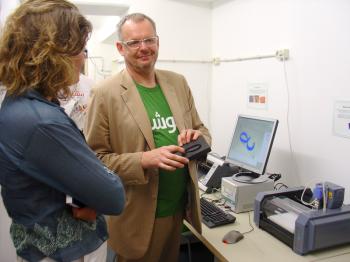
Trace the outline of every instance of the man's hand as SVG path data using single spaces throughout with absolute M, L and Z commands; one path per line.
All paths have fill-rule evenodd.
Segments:
M 90 222 L 92 222 L 96 220 L 96 217 L 97 215 L 95 210 L 87 207 L 82 208 L 72 207 L 72 209 L 73 217 L 79 219 L 84 220 Z
M 188 129 L 184 129 L 186 130 L 182 130 L 178 136 L 178 145 L 181 146 L 184 144 L 186 144 L 193 140 L 195 140 L 200 136 L 203 134 L 198 130 Z
M 170 171 L 174 171 L 178 168 L 183 168 L 189 161 L 187 158 L 173 154 L 177 152 L 185 153 L 185 150 L 179 146 L 171 145 L 169 146 L 165 146 L 149 151 L 143 152 L 141 160 L 141 164 L 144 169 L 151 168 L 159 168 Z

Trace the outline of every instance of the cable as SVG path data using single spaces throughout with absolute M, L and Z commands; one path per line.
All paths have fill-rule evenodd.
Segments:
M 217 200 L 221 200 L 222 199 L 221 194 L 221 188 L 212 188 L 212 195 L 213 193 L 215 197 L 219 199 Z M 219 193 L 219 196 L 216 195 Z
M 318 209 L 318 205 L 319 205 L 318 199 L 315 198 L 315 199 L 310 202 L 307 202 L 303 200 L 304 196 L 305 193 L 308 188 L 310 189 L 312 188 L 308 186 L 312 183 L 310 182 L 315 182 L 322 184 L 322 188 L 323 208 L 324 212 L 326 209 L 325 210 L 326 204 L 325 206 L 326 202 L 325 196 L 326 198 L 325 191 L 325 183 L 323 182 L 319 182 L 318 180 L 315 179 L 311 180 L 310 180 L 305 187 L 302 193 L 300 200 L 304 205 L 310 206 Z
M 111 75 L 111 71 L 105 71 L 104 68 L 104 61 L 103 57 L 88 57 L 89 61 L 90 60 L 93 65 L 95 69 L 95 72 L 104 78 L 110 75 Z M 94 60 L 95 59 L 101 59 L 102 63 L 102 67 L 101 72 L 99 69 L 97 65 Z
M 200 195 L 200 199 L 201 198 L 208 193 L 204 192 Z
M 211 84 L 212 70 L 212 65 L 210 64 L 208 64 L 207 69 L 208 74 L 207 75 L 207 81 L 206 90 L 208 95 L 207 96 L 207 119 L 208 123 L 207 128 L 210 130 L 212 130 L 212 123 L 211 118 L 212 106 L 211 99 L 213 96 L 213 88 L 211 88 Z
M 297 162 L 294 155 L 294 149 L 293 149 L 291 136 L 290 123 L 289 118 L 290 120 L 290 92 L 287 74 L 286 65 L 284 57 L 282 58 L 283 64 L 283 69 L 284 73 L 285 85 L 287 93 L 287 127 L 288 133 L 289 147 L 291 155 L 292 163 L 294 163 L 295 167 L 295 171 L 297 178 L 298 176 L 298 171 Z
M 302 193 L 300 201 L 305 205 L 309 206 L 314 207 L 314 206 L 316 202 L 315 200 L 311 201 L 312 202 L 307 202 L 303 200 L 304 196 L 304 195 L 306 191 L 309 187 L 307 186 L 306 185 Z
M 242 232 L 243 236 L 245 234 L 251 233 L 250 232 L 254 231 L 254 228 L 251 222 L 250 213 L 249 211 L 248 214 L 248 220 L 250 228 L 248 231 L 244 232 Z
M 205 192 L 201 194 L 200 197 L 201 198 L 202 198 L 208 201 L 217 204 L 215 205 L 219 205 L 221 206 L 225 204 L 226 200 L 224 198 L 216 196 L 217 195 L 213 195 L 217 198 L 212 198 L 204 197 L 204 195 L 209 194 Z M 218 191 L 213 194 L 220 192 L 218 189 L 214 189 Z M 221 201 L 224 200 L 224 202 L 222 203 L 218 203 Z
M 274 180 L 274 182 L 278 181 L 281 177 L 281 174 L 275 173 L 271 174 L 267 177 L 270 179 Z
M 281 182 L 277 183 L 274 185 L 274 190 L 279 190 L 283 187 L 287 189 L 288 187 L 288 186 Z
M 217 193 L 219 192 L 220 194 L 220 188 L 212 188 L 212 192 L 213 191 L 212 193 Z
M 323 182 L 323 212 L 326 212 L 327 203 L 326 190 L 325 182 Z

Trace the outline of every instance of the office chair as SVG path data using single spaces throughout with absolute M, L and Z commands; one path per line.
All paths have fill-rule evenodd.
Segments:
M 180 245 L 182 245 L 186 244 L 187 248 L 188 260 L 190 262 L 192 262 L 192 258 L 191 245 L 192 243 L 196 243 L 200 242 L 198 238 L 190 231 L 185 231 L 187 232 L 182 232 L 181 235 Z

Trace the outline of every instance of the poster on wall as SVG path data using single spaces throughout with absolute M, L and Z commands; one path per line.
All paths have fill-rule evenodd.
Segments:
M 349 138 L 350 138 L 350 101 L 335 101 L 334 106 L 334 110 L 333 129 L 333 133 L 338 136 Z
M 249 108 L 258 109 L 267 109 L 268 97 L 268 85 L 265 83 L 248 83 L 247 88 L 248 92 L 247 93 L 248 106 Z

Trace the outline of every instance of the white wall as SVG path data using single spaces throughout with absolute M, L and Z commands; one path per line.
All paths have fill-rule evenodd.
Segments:
M 290 130 L 291 142 L 288 138 L 287 117 L 287 91 L 284 76 L 283 63 L 273 59 L 260 60 L 222 64 L 213 68 L 211 124 L 215 150 L 225 154 L 231 137 L 234 119 L 237 113 L 246 113 L 279 118 L 280 122 L 268 167 L 270 172 L 282 172 L 285 181 L 290 185 L 301 183 L 305 184 L 314 179 L 326 180 L 342 185 L 349 191 L 350 187 L 349 168 L 349 156 L 350 140 L 332 135 L 333 107 L 335 99 L 350 100 L 350 54 L 348 50 L 350 43 L 350 34 L 348 28 L 350 21 L 350 1 L 344 0 L 236 0 L 234 1 L 218 1 L 213 10 L 212 18 L 213 24 L 213 55 L 223 58 L 230 58 L 269 53 L 281 48 L 289 48 L 291 57 L 285 64 L 290 93 Z M 268 83 L 269 110 L 255 110 L 247 108 L 246 99 L 247 85 L 250 81 Z M 346 191 L 346 202 L 350 202 L 350 194 Z M 292 156 L 289 146 L 290 141 L 294 152 Z
M 211 47 L 211 11 L 210 9 L 167 0 L 150 0 L 146 1 L 130 0 L 130 6 L 129 13 L 136 12 L 141 12 L 150 16 L 157 23 L 157 32 L 160 38 L 160 43 L 161 45 L 159 58 L 194 59 L 201 59 L 210 57 Z

